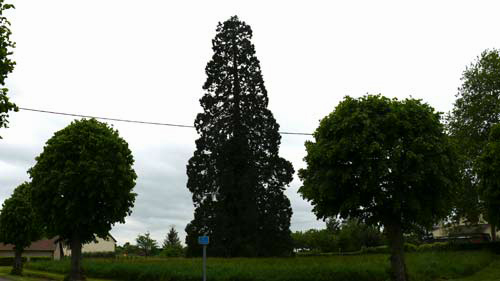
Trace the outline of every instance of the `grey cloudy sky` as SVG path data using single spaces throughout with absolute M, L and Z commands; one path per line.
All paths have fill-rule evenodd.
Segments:
M 7 14 L 12 23 L 13 38 L 17 43 L 14 57 L 18 64 L 8 80 L 11 98 L 21 107 L 104 116 L 191 125 L 201 108 L 198 101 L 203 93 L 201 87 L 205 79 L 204 69 L 212 54 L 211 45 L 217 23 L 235 14 L 252 26 L 254 33 L 253 39 L 269 95 L 269 105 L 283 131 L 314 132 L 319 120 L 331 111 L 345 95 L 360 96 L 369 93 L 401 98 L 410 97 L 420 98 L 440 111 L 446 112 L 451 109 L 463 69 L 486 48 L 499 48 L 500 1 L 214 1 L 92 0 L 78 1 L 56 0 L 23 0 L 14 2 L 16 9 Z M 115 226 L 112 232 L 120 244 L 133 241 L 138 234 L 149 230 L 154 238 L 161 241 L 170 225 L 175 225 L 184 238 L 184 226 L 192 219 L 193 209 L 190 194 L 186 187 L 185 167 L 195 148 L 196 132 L 192 129 L 110 122 L 129 143 L 134 155 L 138 178 L 135 190 L 138 194 L 133 213 L 124 224 Z M 1 129 L 0 152 L 0 202 L 7 198 L 16 186 L 29 179 L 26 173 L 50 136 L 71 122 L 74 118 L 21 111 L 10 115 L 10 129 Z M 286 193 L 293 204 L 292 230 L 300 230 L 325 227 L 311 212 L 311 206 L 296 193 L 301 183 L 296 176 Z M 296 170 L 304 166 L 304 141 L 309 137 L 284 135 L 282 139 L 280 154 L 292 162 Z

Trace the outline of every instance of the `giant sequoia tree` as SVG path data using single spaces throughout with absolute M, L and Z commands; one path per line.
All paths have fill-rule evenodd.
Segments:
M 217 26 L 217 33 L 213 41 L 213 56 L 206 68 L 207 79 L 203 87 L 206 92 L 200 101 L 204 112 L 199 114 L 194 122 L 200 137 L 196 142 L 196 151 L 187 166 L 188 181 L 187 187 L 193 193 L 192 197 L 195 207 L 194 219 L 186 226 L 188 254 L 193 256 L 202 252 L 197 245 L 197 235 L 210 234 L 210 254 L 222 256 L 256 256 L 285 255 L 290 253 L 292 246 L 289 229 L 292 212 L 288 198 L 284 194 L 285 186 L 292 180 L 293 168 L 290 162 L 280 157 L 278 152 L 281 137 L 278 131 L 279 126 L 268 107 L 268 98 L 254 46 L 251 42 L 252 34 L 251 28 L 235 16 Z

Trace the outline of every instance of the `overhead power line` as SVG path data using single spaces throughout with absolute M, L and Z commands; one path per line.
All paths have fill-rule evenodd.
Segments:
M 29 108 L 19 107 L 20 110 L 42 113 L 60 115 L 76 117 L 87 118 L 92 118 L 104 120 L 123 122 L 143 124 L 163 126 L 177 127 L 186 128 L 195 128 L 194 126 L 190 125 L 177 124 L 167 123 L 156 122 L 144 121 L 125 119 L 105 117 L 86 115 L 81 114 L 69 113 L 60 112 Z M 280 134 L 285 135 L 312 135 L 311 133 L 289 132 L 279 132 Z

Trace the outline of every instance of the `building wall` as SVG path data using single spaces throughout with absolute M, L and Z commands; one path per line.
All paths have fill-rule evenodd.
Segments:
M 103 239 L 98 237 L 97 239 L 97 243 L 95 242 L 91 242 L 83 245 L 82 248 L 82 253 L 104 252 L 114 252 L 115 250 L 116 242 L 110 237 L 108 237 L 108 240 Z M 71 251 L 68 247 L 64 247 L 64 255 L 71 255 Z
M 472 233 L 472 232 L 476 233 L 481 232 L 479 233 L 491 234 L 491 227 L 488 223 L 488 225 L 485 225 L 479 229 L 477 225 L 472 225 L 469 227 L 470 231 L 464 231 L 464 233 Z M 433 237 L 437 238 L 442 237 L 448 236 L 449 230 L 453 227 L 445 227 L 441 225 L 441 226 L 432 231 Z M 497 229 L 496 235 L 498 240 L 499 237 L 500 239 L 500 229 Z M 460 226 L 465 226 L 462 224 L 460 224 Z
M 53 257 L 53 252 L 51 251 L 24 251 L 22 254 L 23 257 L 27 257 L 29 261 L 30 256 L 31 257 Z M 14 257 L 15 255 L 14 251 L 0 251 L 0 257 Z

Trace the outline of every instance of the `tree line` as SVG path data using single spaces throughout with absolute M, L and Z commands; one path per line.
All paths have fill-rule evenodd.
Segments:
M 485 50 L 464 72 L 453 110 L 445 117 L 424 101 L 411 98 L 400 100 L 379 95 L 366 95 L 359 98 L 345 97 L 319 124 L 313 135 L 313 140 L 306 142 L 306 167 L 297 172 L 303 184 L 299 190 L 300 195 L 313 205 L 313 211 L 319 219 L 339 219 L 364 224 L 376 234 L 377 229 L 384 229 L 391 252 L 390 260 L 393 280 L 403 281 L 408 279 L 403 247 L 405 233 L 429 229 L 440 220 L 466 218 L 473 223 L 482 214 L 492 226 L 499 225 L 500 183 L 498 178 L 500 137 L 500 58 L 498 49 Z M 196 141 L 196 150 L 187 165 L 188 185 L 195 209 L 193 220 L 186 227 L 186 255 L 193 256 L 201 254 L 197 236 L 210 235 L 210 255 L 229 257 L 291 256 L 294 245 L 290 225 L 292 210 L 284 191 L 293 178 L 294 170 L 290 162 L 279 156 L 280 137 L 278 124 L 268 108 L 269 98 L 251 39 L 253 34 L 249 25 L 234 16 L 217 26 L 216 35 L 212 43 L 213 55 L 206 67 L 207 80 L 203 86 L 205 93 L 199 101 L 204 111 L 196 116 L 195 127 L 200 136 Z M 134 161 L 127 144 L 114 129 L 93 119 L 75 121 L 48 140 L 35 165 L 28 172 L 32 181 L 22 185 L 4 203 L 0 217 L 1 231 L 0 240 L 15 245 L 20 250 L 41 233 L 56 236 L 72 246 L 71 280 L 85 280 L 81 267 L 81 244 L 107 234 L 115 222 L 124 222 L 125 215 L 130 215 L 136 196 L 133 190 L 137 176 L 132 167 Z M 154 246 L 148 234 L 138 237 L 137 244 L 144 243 L 143 253 L 152 253 Z M 7 226 L 25 222 L 23 230 L 27 234 L 33 225 L 33 235 L 15 235 L 20 228 Z M 25 201 L 27 208 L 10 211 L 20 205 L 18 198 Z M 348 231 L 350 226 L 346 223 L 337 235 L 340 239 L 342 231 Z M 7 66 L 5 75 L 13 70 Z M 5 114 L 0 121 L 5 126 Z M 4 35 L 3 42 L 11 42 Z
M 150 233 L 139 234 L 135 240 L 136 243 L 134 244 L 127 242 L 122 246 L 116 246 L 116 255 L 121 256 L 142 256 L 147 257 L 151 256 L 168 257 L 185 257 L 185 249 L 182 244 L 178 236 L 178 233 L 174 227 L 172 226 L 163 241 L 162 245 L 159 245 L 157 241 L 150 237 Z

